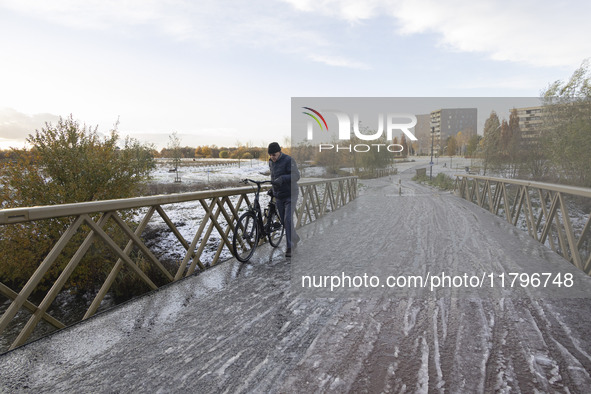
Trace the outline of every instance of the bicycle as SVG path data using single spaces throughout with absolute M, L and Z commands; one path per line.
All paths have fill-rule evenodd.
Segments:
M 275 248 L 280 244 L 284 234 L 284 228 L 277 210 L 274 198 L 271 191 L 268 192 L 271 197 L 268 207 L 261 214 L 261 209 L 259 201 L 259 197 L 262 185 L 272 181 L 256 181 L 249 179 L 245 179 L 241 182 L 248 184 L 249 182 L 257 185 L 254 201 L 253 205 L 249 205 L 248 210 L 240 216 L 235 226 L 232 243 L 234 255 L 239 261 L 245 263 L 252 257 L 261 239 L 267 237 L 271 245 Z

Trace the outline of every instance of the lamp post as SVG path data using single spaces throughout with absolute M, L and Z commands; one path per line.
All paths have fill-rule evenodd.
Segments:
M 430 170 L 430 180 L 432 180 L 432 176 L 433 158 L 434 138 L 434 126 L 431 126 L 432 143 L 431 147 L 431 151 Z
M 454 152 L 450 152 L 450 170 L 452 167 L 453 153 L 456 153 Z

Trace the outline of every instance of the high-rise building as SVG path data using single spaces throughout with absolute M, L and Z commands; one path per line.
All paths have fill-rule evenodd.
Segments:
M 443 150 L 446 146 L 448 137 L 458 137 L 458 133 L 461 133 L 463 141 L 458 141 L 460 145 L 465 145 L 471 136 L 476 135 L 477 129 L 477 108 L 456 108 L 454 109 L 439 109 L 430 113 L 430 125 L 434 133 L 434 155 L 444 154 Z

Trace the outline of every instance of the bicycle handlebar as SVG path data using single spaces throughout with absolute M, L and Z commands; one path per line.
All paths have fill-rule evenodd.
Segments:
M 266 183 L 272 183 L 272 182 L 268 180 L 264 181 L 257 181 L 250 179 L 244 179 L 240 182 L 247 184 L 249 182 L 259 185 L 259 186 Z

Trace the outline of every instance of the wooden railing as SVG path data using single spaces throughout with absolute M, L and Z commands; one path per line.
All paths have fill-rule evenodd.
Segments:
M 165 280 L 166 284 L 206 269 L 231 256 L 234 224 L 239 215 L 250 203 L 253 191 L 251 187 L 236 188 L 115 200 L 0 210 L 0 225 L 7 226 L 28 222 L 67 217 L 72 221 L 19 292 L 0 282 L 0 293 L 12 301 L 0 319 L 0 334 L 1 336 L 20 310 L 29 310 L 30 317 L 9 349 L 24 344 L 30 338 L 41 319 L 58 330 L 67 325 L 49 314 L 48 310 L 96 239 L 101 240 L 117 257 L 117 261 L 104 261 L 103 264 L 114 264 L 81 320 L 85 320 L 95 314 L 124 266 L 132 270 L 153 291 L 159 287 L 147 272 L 146 268 L 141 266 L 130 256 L 134 248 Z M 357 195 L 357 177 L 345 177 L 325 180 L 299 182 L 300 195 L 296 209 L 297 228 L 307 224 L 355 199 Z M 171 272 L 146 244 L 142 236 L 155 214 L 159 215 L 165 225 L 174 235 L 184 256 L 175 272 Z M 170 205 L 197 201 L 205 214 L 196 227 L 191 240 L 185 238 L 166 212 Z M 29 299 L 31 295 L 39 292 L 38 286 L 67 245 L 74 241 L 74 234 L 87 228 L 86 236 L 37 306 Z M 127 245 L 122 249 L 105 230 L 107 223 L 121 230 L 126 238 Z M 143 215 L 134 231 L 123 218 L 129 210 L 136 210 Z M 205 246 L 217 252 L 209 261 L 203 261 Z
M 488 210 L 492 213 L 506 218 L 507 222 L 526 230 L 532 238 L 546 245 L 587 274 L 591 274 L 591 216 L 589 212 L 591 205 L 591 189 L 536 182 L 471 175 L 457 174 L 455 185 L 456 194 Z

